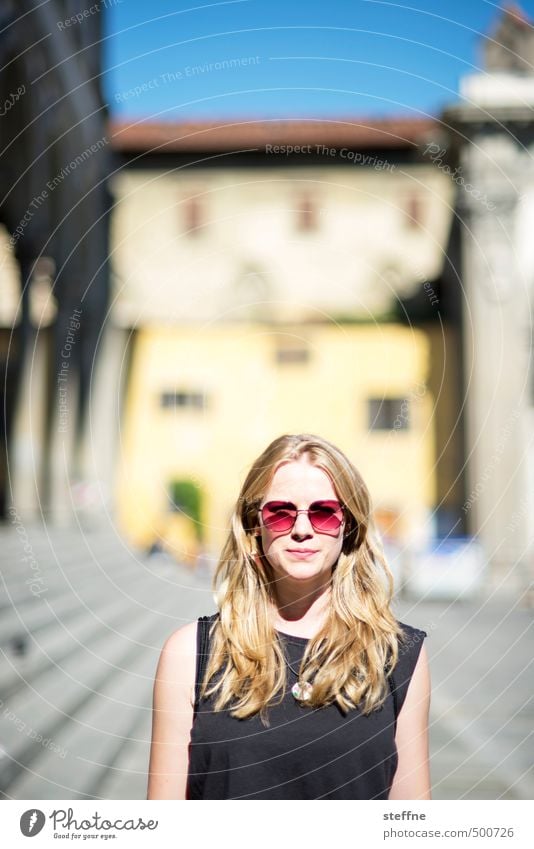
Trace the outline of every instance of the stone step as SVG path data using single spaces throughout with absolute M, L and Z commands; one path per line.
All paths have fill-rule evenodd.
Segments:
M 4 790 L 13 780 L 16 774 L 38 754 L 42 744 L 31 739 L 30 732 L 41 733 L 43 738 L 55 738 L 64 723 L 80 709 L 84 703 L 110 679 L 115 676 L 121 677 L 128 669 L 132 656 L 144 649 L 143 640 L 153 627 L 152 618 L 145 615 L 133 620 L 127 609 L 124 614 L 120 633 L 104 627 L 87 647 L 81 646 L 67 657 L 61 666 L 46 669 L 32 680 L 31 685 L 18 692 L 5 706 L 0 714 L 0 740 L 4 750 L 0 775 L 0 789 Z M 169 597 L 168 591 L 163 587 L 161 594 Z M 6 716 L 6 711 L 10 712 L 11 716 Z M 161 597 L 155 601 L 160 604 Z
M 10 627 L 17 625 L 17 611 L 22 615 L 27 610 L 31 612 L 45 601 L 50 604 L 60 603 L 62 599 L 72 596 L 75 588 L 80 592 L 90 591 L 95 585 L 94 561 L 81 561 L 76 567 L 61 566 L 43 576 L 43 581 L 36 586 L 36 590 L 33 594 L 26 582 L 26 576 L 21 577 L 17 584 L 4 578 L 4 587 L 0 597 L 0 645 L 4 645 L 5 633 L 9 634 Z M 128 574 L 144 571 L 135 562 L 124 559 L 118 563 L 114 562 L 110 569 L 105 560 L 101 560 L 106 566 L 106 571 L 99 575 L 98 587 L 106 577 L 111 582 L 127 580 Z
M 115 599 L 93 611 L 80 611 L 79 602 L 77 610 L 73 610 L 69 616 L 63 615 L 61 619 L 49 621 L 47 627 L 43 627 L 37 635 L 33 632 L 28 639 L 28 650 L 21 658 L 0 657 L 0 677 L 3 683 L 3 700 L 8 701 L 19 688 L 31 683 L 34 677 L 43 672 L 48 667 L 64 662 L 67 657 L 81 646 L 90 644 L 102 629 L 104 622 L 114 628 L 120 627 L 122 621 L 131 615 L 131 607 L 123 598 Z
M 146 799 L 152 723 L 151 715 L 143 713 L 139 723 L 132 733 L 132 739 L 124 746 L 116 759 L 106 772 L 99 789 L 99 797 L 103 799 Z
M 92 582 L 82 589 L 71 586 L 52 597 L 49 593 L 41 598 L 32 597 L 4 612 L 0 621 L 0 647 L 8 649 L 14 644 L 14 640 L 26 640 L 28 635 L 37 636 L 44 629 L 55 625 L 59 622 L 66 623 L 80 613 L 81 605 L 93 611 L 99 604 L 106 601 L 107 590 L 99 583 Z M 124 576 L 128 576 L 131 588 L 137 585 L 146 586 L 146 576 L 140 572 L 134 573 L 129 563 L 123 566 Z
M 20 586 L 24 586 L 24 580 L 32 574 L 30 563 L 34 561 L 45 576 L 52 576 L 66 569 L 71 572 L 75 572 L 83 562 L 85 568 L 109 560 L 112 569 L 112 558 L 119 556 L 119 562 L 140 560 L 144 555 L 125 545 L 120 546 L 115 538 L 109 536 L 109 530 L 101 537 L 73 535 L 55 532 L 48 540 L 42 534 L 29 537 L 31 549 L 27 552 L 18 540 L 2 533 L 2 559 L 1 574 L 14 590 Z M 28 557 L 27 561 L 22 558 Z
M 104 798 L 101 789 L 116 762 L 128 758 L 128 752 L 136 752 L 138 766 L 135 784 L 136 796 L 128 772 L 115 772 L 114 792 L 118 793 L 117 798 L 145 798 L 151 725 L 152 692 L 154 675 L 161 648 L 165 640 L 178 625 L 169 626 L 168 622 L 174 618 L 170 613 L 168 617 L 150 617 L 151 624 L 143 646 L 134 648 L 134 653 L 126 668 L 110 678 L 89 698 L 83 703 L 73 717 L 65 717 L 58 727 L 54 742 L 60 752 L 37 751 L 24 772 L 19 772 L 8 787 L 10 798 L 65 798 L 66 791 L 60 787 L 57 776 L 61 773 L 70 788 L 66 798 L 72 798 L 76 788 L 80 798 Z M 207 610 L 201 586 L 183 594 L 179 598 L 180 608 L 189 612 L 182 622 L 193 620 Z M 70 757 L 69 752 L 75 752 L 79 760 L 78 768 L 88 781 L 82 786 L 68 778 L 70 766 L 61 765 Z M 99 734 L 99 743 L 102 747 L 99 758 L 95 758 L 95 725 Z M 167 593 L 165 601 L 168 610 L 174 611 L 177 601 Z M 127 689 L 121 689 L 121 680 L 129 678 Z M 85 761 L 97 761 L 85 770 Z M 95 723 L 95 715 L 102 713 L 101 717 Z M 125 692 L 134 693 L 125 700 Z M 138 726 L 142 726 L 141 737 L 137 730 Z
M 128 662 L 128 670 L 108 678 L 59 730 L 56 739 L 66 753 L 62 758 L 43 749 L 13 783 L 10 789 L 12 794 L 19 799 L 66 797 L 70 799 L 95 798 L 102 781 L 108 770 L 108 765 L 130 741 L 132 730 L 138 725 L 147 693 L 151 693 L 158 656 L 157 649 L 139 651 L 135 646 L 121 661 L 124 665 Z M 154 631 L 153 623 L 145 623 L 144 638 L 150 639 Z

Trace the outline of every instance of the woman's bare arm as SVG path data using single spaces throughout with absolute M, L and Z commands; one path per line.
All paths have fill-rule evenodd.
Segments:
M 194 688 L 196 665 L 196 641 L 197 623 L 194 622 L 179 629 L 168 638 L 162 649 L 155 678 L 153 700 L 152 731 L 147 799 L 185 799 L 188 767 L 188 749 L 193 716 Z
M 430 700 L 430 676 L 426 649 L 423 645 L 410 683 L 404 703 L 397 719 L 396 742 L 398 753 L 398 765 L 388 799 L 403 800 L 430 799 L 431 795 L 428 743 L 428 724 Z

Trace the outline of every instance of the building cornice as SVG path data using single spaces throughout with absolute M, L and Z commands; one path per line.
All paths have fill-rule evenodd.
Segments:
M 345 119 L 309 119 L 287 120 L 273 119 L 200 122 L 159 122 L 114 120 L 110 122 L 110 132 L 113 148 L 120 153 L 144 152 L 163 153 L 215 152 L 243 150 L 265 150 L 267 145 L 301 146 L 306 145 L 324 145 L 331 148 L 390 149 L 414 149 L 426 140 L 429 134 L 439 126 L 439 121 L 431 118 L 406 118 L 375 120 L 354 117 Z

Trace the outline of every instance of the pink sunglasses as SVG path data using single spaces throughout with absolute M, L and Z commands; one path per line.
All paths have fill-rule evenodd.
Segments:
M 320 533 L 333 534 L 337 533 L 344 519 L 343 507 L 337 500 L 322 500 L 314 502 L 305 510 L 299 510 L 292 502 L 278 501 L 270 501 L 261 508 L 261 515 L 264 526 L 273 532 L 282 533 L 290 531 L 294 526 L 299 513 L 307 513 L 310 522 L 314 530 Z

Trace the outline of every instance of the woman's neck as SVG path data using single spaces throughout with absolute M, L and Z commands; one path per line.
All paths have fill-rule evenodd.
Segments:
M 302 596 L 302 590 L 299 594 L 277 588 L 277 597 L 272 612 L 272 621 L 275 628 L 297 636 L 312 637 L 318 632 L 323 625 L 328 611 L 331 590 L 328 584 Z

